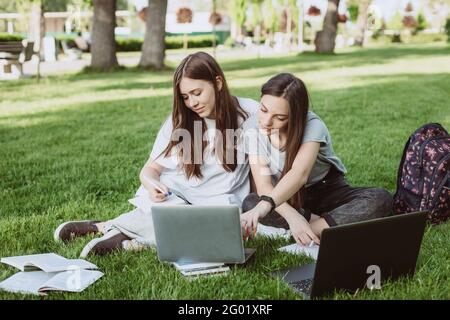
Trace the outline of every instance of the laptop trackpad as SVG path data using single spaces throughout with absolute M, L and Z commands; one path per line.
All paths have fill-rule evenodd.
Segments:
M 316 265 L 315 263 L 311 264 L 305 265 L 298 267 L 293 267 L 288 269 L 277 271 L 272 273 L 273 276 L 284 280 L 285 281 L 289 283 L 296 282 L 300 281 L 314 278 L 314 274 Z

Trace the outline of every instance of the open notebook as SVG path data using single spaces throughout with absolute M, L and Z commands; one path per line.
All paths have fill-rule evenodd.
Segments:
M 97 270 L 97 266 L 85 260 L 79 259 L 68 259 L 53 253 L 48 253 L 44 254 L 39 254 L 1 258 L 0 262 L 22 270 L 0 283 L 0 289 L 11 292 L 37 294 L 43 294 L 47 291 L 59 291 L 80 292 L 103 276 L 103 273 Z
M 1 289 L 11 292 L 19 293 L 38 294 L 44 295 L 46 291 L 56 291 L 81 292 L 90 285 L 103 276 L 103 272 L 80 269 L 76 269 L 69 271 L 48 273 L 43 271 L 39 271 L 19 272 L 0 283 L 0 289 Z
M 161 202 L 153 202 L 148 195 L 148 194 L 143 187 L 139 189 L 134 198 L 127 200 L 132 204 L 144 212 L 151 212 L 151 208 L 155 205 L 159 206 L 164 205 L 175 205 L 190 204 L 186 197 L 180 192 L 174 189 L 170 189 L 172 193 L 165 201 Z M 220 195 L 206 197 L 203 199 L 201 205 L 207 205 L 230 204 L 238 204 L 235 196 L 231 194 L 222 194 Z
M 48 253 L 44 254 L 40 254 L 10 257 L 2 258 L 0 262 L 14 267 L 22 271 L 30 271 L 41 270 L 48 273 L 64 271 L 71 270 L 75 268 L 88 269 L 97 269 L 97 266 L 85 260 L 81 259 L 68 259 L 54 253 Z
M 136 196 L 136 197 L 128 200 L 130 203 L 144 212 L 151 212 L 151 207 L 154 205 L 177 205 L 186 204 L 186 202 L 185 201 L 174 194 L 170 195 L 172 196 L 168 196 L 166 201 L 161 202 L 157 202 L 157 203 L 152 201 L 149 196 L 143 195 Z

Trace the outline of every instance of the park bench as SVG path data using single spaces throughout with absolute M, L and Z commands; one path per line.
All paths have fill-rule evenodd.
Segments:
M 21 41 L 0 41 L 0 78 L 19 77 L 23 75 L 23 70 L 22 66 L 24 62 L 31 60 L 34 53 L 34 42 L 29 42 L 26 40 Z

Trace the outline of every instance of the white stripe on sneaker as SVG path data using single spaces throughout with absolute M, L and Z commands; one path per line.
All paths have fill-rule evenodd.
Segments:
M 121 233 L 119 230 L 114 229 L 112 230 L 111 230 L 101 237 L 100 238 L 96 238 L 92 240 L 85 246 L 80 254 L 81 259 L 82 258 L 86 258 L 93 248 L 100 242 L 111 238 Z

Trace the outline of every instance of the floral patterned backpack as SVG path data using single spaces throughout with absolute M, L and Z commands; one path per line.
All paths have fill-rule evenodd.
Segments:
M 399 167 L 397 181 L 397 188 L 394 198 L 394 213 L 399 214 L 423 210 L 428 212 L 428 220 L 433 224 L 438 224 L 450 219 L 450 136 L 446 130 L 438 123 L 429 123 L 416 130 L 410 137 L 405 146 L 401 162 Z

